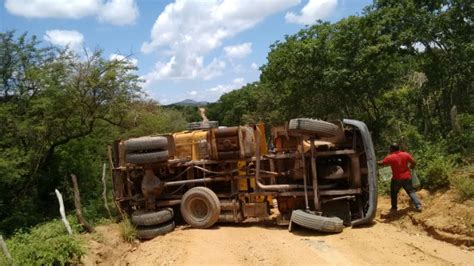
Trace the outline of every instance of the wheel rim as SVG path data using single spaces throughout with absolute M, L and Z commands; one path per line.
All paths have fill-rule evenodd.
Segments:
M 190 209 L 189 210 L 192 216 L 196 219 L 200 221 L 204 220 L 208 217 L 209 213 L 209 208 L 207 202 L 206 203 L 203 199 L 197 198 L 196 198 L 191 201 L 190 202 L 189 207 Z

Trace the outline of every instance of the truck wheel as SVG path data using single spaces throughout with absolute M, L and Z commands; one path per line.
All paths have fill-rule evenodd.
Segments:
M 204 187 L 195 187 L 187 191 L 184 195 L 183 195 L 180 208 L 183 218 L 187 223 L 193 227 L 198 228 L 208 228 L 215 224 L 218 221 L 221 210 L 219 200 L 217 196 L 213 191 L 208 188 Z
M 166 161 L 168 158 L 168 152 L 166 149 L 165 151 L 161 151 L 145 153 L 130 153 L 126 154 L 126 161 L 127 163 L 140 164 L 153 163 L 162 161 Z
M 134 212 L 131 216 L 131 220 L 134 225 L 141 226 L 146 226 L 157 225 L 170 221 L 173 217 L 174 216 L 173 209 L 169 208 L 167 208 L 156 212 L 146 213 L 138 211 Z
M 137 235 L 139 239 L 143 240 L 147 240 L 155 238 L 155 237 L 160 235 L 164 235 L 174 230 L 175 226 L 175 225 L 174 221 L 172 221 L 168 223 L 163 225 L 146 227 L 138 227 L 137 230 Z
M 159 150 L 157 149 L 167 150 L 168 146 L 168 140 L 166 137 L 160 136 L 157 136 L 153 137 L 147 137 L 133 138 L 125 141 L 124 143 L 124 147 L 127 152 L 130 152 L 146 150 Z
M 303 134 L 317 135 L 320 137 L 334 137 L 340 134 L 340 130 L 338 126 L 332 123 L 320 120 L 305 118 L 298 118 L 290 120 L 289 125 L 289 130 L 292 131 Z
M 323 232 L 333 233 L 337 233 L 342 232 L 344 227 L 343 222 L 340 218 L 334 217 L 325 217 L 312 214 L 305 212 L 302 210 L 295 210 L 292 212 L 290 226 L 289 230 L 291 231 L 294 223 L 307 228 L 312 229 Z

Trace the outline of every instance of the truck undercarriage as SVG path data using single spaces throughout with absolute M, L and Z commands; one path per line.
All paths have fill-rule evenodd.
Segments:
M 217 222 L 242 222 L 249 218 L 273 220 L 280 224 L 292 222 L 306 227 L 329 232 L 339 232 L 344 225 L 360 225 L 370 223 L 374 218 L 377 200 L 376 183 L 376 161 L 370 135 L 364 122 L 347 119 L 333 123 L 311 119 L 292 119 L 287 125 L 271 128 L 271 136 L 267 141 L 264 124 L 221 128 L 209 126 L 208 122 L 194 123 L 196 129 L 167 135 L 150 136 L 116 141 L 110 152 L 113 171 L 114 198 L 121 211 L 132 216 L 132 220 L 144 233 L 141 238 L 150 238 L 167 231 L 163 230 L 148 232 L 150 228 L 174 227 L 173 214 L 178 210 L 185 221 L 195 228 L 209 228 Z M 158 225 L 150 221 L 149 217 L 163 217 L 165 212 L 172 218 L 160 220 Z

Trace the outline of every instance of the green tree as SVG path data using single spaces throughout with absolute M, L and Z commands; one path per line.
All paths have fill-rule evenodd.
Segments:
M 36 223 L 49 208 L 42 208 L 53 196 L 54 188 L 65 182 L 66 176 L 58 176 L 54 158 L 58 149 L 75 140 L 79 140 L 91 135 L 100 124 L 121 125 L 126 117 L 129 103 L 139 98 L 139 78 L 134 72 L 135 67 L 126 60 L 115 60 L 109 61 L 102 58 L 100 50 L 81 58 L 68 50 L 59 50 L 55 48 L 42 48 L 34 36 L 30 38 L 25 34 L 16 38 L 14 32 L 0 33 L 0 73 L 2 82 L 0 86 L 0 130 L 2 137 L 0 141 L 0 191 L 0 221 L 0 230 L 10 230 L 20 225 Z

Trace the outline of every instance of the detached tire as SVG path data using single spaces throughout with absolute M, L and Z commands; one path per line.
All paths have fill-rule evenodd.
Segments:
M 338 126 L 332 123 L 320 120 L 305 118 L 298 118 L 290 120 L 289 125 L 289 130 L 299 133 L 303 134 L 316 135 L 320 137 L 334 137 L 340 135 L 340 130 Z
M 204 187 L 195 187 L 187 191 L 184 195 L 183 195 L 180 208 L 182 217 L 187 223 L 193 227 L 203 229 L 208 228 L 212 226 L 218 221 L 221 210 L 219 200 L 217 196 L 213 191 L 208 188 Z
M 139 239 L 143 240 L 147 240 L 152 239 L 160 235 L 164 235 L 174 230 L 175 226 L 175 225 L 174 221 L 169 222 L 169 223 L 157 226 L 147 227 L 138 227 L 137 230 L 137 235 Z
M 130 153 L 126 154 L 126 162 L 128 163 L 139 164 L 143 164 L 159 162 L 168 160 L 168 156 L 169 154 L 167 150 L 163 151 L 162 151 L 143 153 Z
M 145 226 L 158 225 L 169 221 L 173 218 L 174 214 L 173 209 L 169 208 L 168 208 L 155 212 L 148 213 L 138 212 L 134 212 L 131 216 L 131 220 L 134 225 L 139 226 Z
M 124 147 L 127 152 L 133 152 L 145 150 L 167 150 L 168 148 L 168 140 L 166 137 L 160 136 L 157 136 L 153 137 L 147 137 L 133 138 L 125 141 L 124 143 Z
M 312 229 L 323 232 L 332 233 L 337 233 L 342 232 L 344 227 L 343 222 L 340 218 L 336 217 L 325 217 L 307 213 L 301 210 L 294 210 L 292 213 L 290 225 L 289 230 L 292 230 L 293 223 L 297 224 L 306 228 Z

